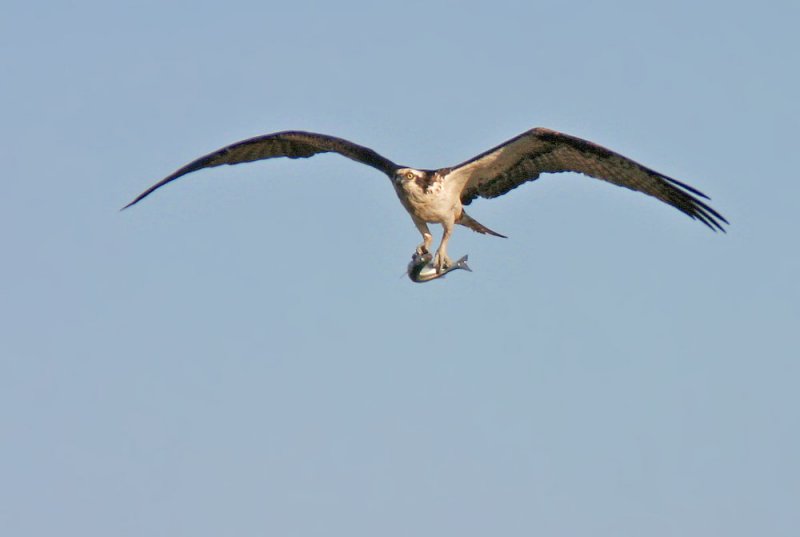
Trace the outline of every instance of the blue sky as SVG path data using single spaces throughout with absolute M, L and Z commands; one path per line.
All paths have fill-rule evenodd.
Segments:
M 265 535 L 308 536 L 575 535 L 616 536 L 795 535 L 800 522 L 799 290 L 796 216 L 800 191 L 793 159 L 800 124 L 796 3 L 664 2 L 395 2 L 125 2 L 35 3 L 12 0 L 0 20 L 3 183 L 0 211 L 3 247 L 0 294 L 0 528 L 4 535 L 157 536 Z M 128 211 L 117 210 L 152 183 L 199 155 L 246 137 L 287 129 L 314 130 L 368 145 L 395 161 L 427 169 L 455 164 L 536 125 L 593 140 L 700 189 L 731 222 L 728 234 L 715 233 L 651 198 L 577 175 L 546 176 L 499 199 L 476 201 L 470 214 L 508 240 L 457 230 L 448 250 L 454 258 L 469 252 L 473 273 L 458 272 L 431 284 L 413 285 L 402 274 L 419 236 L 382 174 L 333 155 L 205 170 L 180 180 Z

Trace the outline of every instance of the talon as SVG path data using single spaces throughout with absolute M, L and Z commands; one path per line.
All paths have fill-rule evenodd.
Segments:
M 452 263 L 448 256 L 437 253 L 434 262 L 437 273 L 440 273 L 448 269 L 452 264 Z
M 416 252 L 418 256 L 422 256 L 428 254 L 429 252 L 425 245 L 424 244 L 417 246 Z

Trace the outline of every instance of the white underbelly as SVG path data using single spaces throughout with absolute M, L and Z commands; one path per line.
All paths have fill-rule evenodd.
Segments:
M 408 212 L 413 216 L 428 223 L 438 223 L 454 220 L 456 214 L 460 212 L 460 199 L 456 196 L 450 196 L 439 184 L 425 192 L 415 188 L 396 188 L 399 199 Z

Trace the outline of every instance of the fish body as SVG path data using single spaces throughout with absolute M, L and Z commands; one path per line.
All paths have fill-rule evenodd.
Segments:
M 463 256 L 450 266 L 440 272 L 437 271 L 433 262 L 433 257 L 430 253 L 420 254 L 415 253 L 412 257 L 412 259 L 408 266 L 407 271 L 409 278 L 416 283 L 424 283 L 444 276 L 454 270 L 461 269 L 472 272 L 467 263 L 468 255 Z

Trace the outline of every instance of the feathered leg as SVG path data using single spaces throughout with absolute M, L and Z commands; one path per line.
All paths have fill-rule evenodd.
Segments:
M 416 248 L 416 252 L 419 256 L 429 252 L 433 239 L 432 235 L 427 225 L 424 221 L 412 218 L 417 228 L 421 234 L 423 238 L 423 242 Z
M 442 239 L 435 255 L 434 262 L 437 272 L 441 272 L 453 264 L 447 254 L 447 243 L 453 231 L 454 225 L 454 221 L 441 222 L 444 230 Z

